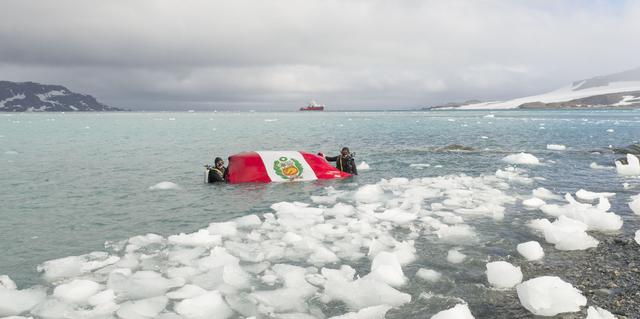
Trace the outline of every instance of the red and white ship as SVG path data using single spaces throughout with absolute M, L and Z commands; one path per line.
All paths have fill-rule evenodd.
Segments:
M 318 104 L 314 101 L 313 100 L 309 102 L 308 106 L 300 108 L 300 111 L 323 111 L 325 105 L 323 104 Z

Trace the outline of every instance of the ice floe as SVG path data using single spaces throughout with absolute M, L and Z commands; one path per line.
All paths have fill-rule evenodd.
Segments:
M 640 245 L 640 230 L 638 230 L 635 232 L 635 236 L 634 239 L 636 243 Z
M 522 201 L 523 206 L 530 208 L 538 208 L 546 204 L 546 202 L 545 201 L 541 199 L 536 197 L 533 197 Z
M 603 170 L 610 169 L 614 169 L 614 167 L 610 166 L 603 166 L 598 164 L 594 162 L 593 161 L 590 165 L 590 168 L 595 169 Z
M 600 198 L 609 198 L 615 196 L 615 193 L 607 192 L 592 192 L 582 189 L 581 189 L 576 192 L 576 197 L 579 199 L 587 201 L 593 201 Z
M 421 268 L 417 271 L 416 276 L 427 281 L 432 282 L 437 282 L 443 276 L 440 272 L 430 269 Z
M 461 253 L 457 250 L 456 250 L 453 249 L 448 251 L 447 256 L 446 258 L 448 262 L 455 264 L 461 263 L 465 260 L 467 256 L 465 254 Z
M 541 199 L 552 200 L 561 200 L 562 196 L 555 194 L 546 188 L 540 187 L 535 189 L 532 192 L 533 196 Z
M 473 315 L 466 304 L 458 304 L 452 308 L 442 311 L 431 317 L 431 319 L 474 319 Z
M 369 163 L 368 165 L 365 161 L 362 161 L 361 163 L 357 165 L 357 169 L 360 170 L 366 170 L 370 169 Z
M 523 277 L 520 267 L 516 267 L 509 263 L 504 261 L 497 261 L 495 262 L 491 262 L 486 264 L 486 273 L 488 281 L 491 285 L 497 288 L 511 288 L 518 284 L 522 281 Z
M 540 207 L 541 211 L 548 215 L 556 217 L 563 216 L 583 223 L 588 226 L 588 230 L 605 231 L 615 231 L 620 229 L 623 223 L 622 218 L 614 213 L 608 211 L 611 206 L 606 197 L 599 197 L 599 201 L 597 205 L 581 203 L 575 200 L 571 195 L 567 193 L 564 198 L 569 203 L 565 205 L 547 204 Z M 588 196 L 583 194 L 587 199 L 592 197 Z
M 531 241 L 523 243 L 517 245 L 517 249 L 518 253 L 530 261 L 543 259 L 544 255 L 544 251 L 541 246 L 537 241 Z
M 172 182 L 165 181 L 156 184 L 148 188 L 151 190 L 171 190 L 180 189 L 180 186 Z
M 531 154 L 522 152 L 523 153 L 513 154 L 509 155 L 503 158 L 502 161 L 512 164 L 538 165 L 540 164 L 540 162 L 538 158 Z
M 640 194 L 639 194 L 635 196 L 631 196 L 631 202 L 628 204 L 630 208 L 636 215 L 640 215 Z
M 591 306 L 587 309 L 587 315 L 586 319 L 616 319 L 616 318 L 613 314 L 606 310 L 599 307 L 595 307 Z
M 566 146 L 565 145 L 557 144 L 547 144 L 546 148 L 549 150 L 562 151 L 566 150 Z
M 37 305 L 44 301 L 46 297 L 46 291 L 38 288 L 19 290 L 0 287 L 0 316 L 4 317 L 7 316 L 16 316 L 30 310 Z
M 580 221 L 574 220 L 568 217 L 561 215 L 557 220 L 552 223 L 546 219 L 538 219 L 531 221 L 530 226 L 535 229 L 542 232 L 546 241 L 551 244 L 554 244 L 556 249 L 563 250 L 584 250 L 590 248 L 597 247 L 599 241 L 586 233 L 588 226 Z
M 570 284 L 555 276 L 542 276 L 523 282 L 516 287 L 518 297 L 521 303 L 524 307 L 535 315 L 548 316 L 553 316 L 560 313 L 580 311 L 580 307 L 586 305 L 586 299 L 579 290 L 575 288 Z
M 619 161 L 615 161 L 615 164 L 618 175 L 625 176 L 640 176 L 640 160 L 635 155 L 631 154 L 627 154 L 627 164 L 624 164 Z

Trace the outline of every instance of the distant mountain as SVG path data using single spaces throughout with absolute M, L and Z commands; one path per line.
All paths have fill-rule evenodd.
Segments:
M 442 105 L 438 105 L 429 107 L 423 107 L 422 110 L 426 110 L 444 108 L 450 109 L 451 108 L 456 108 L 462 106 L 473 104 L 481 103 L 481 101 L 477 100 L 467 100 L 469 101 L 461 102 L 450 102 Z
M 538 95 L 531 96 L 504 101 L 484 102 L 461 105 L 456 109 L 503 109 L 526 108 L 598 108 L 621 107 L 640 107 L 640 67 L 632 70 L 604 76 L 599 76 L 584 80 L 576 81 L 569 85 L 554 91 Z
M 73 92 L 63 86 L 57 85 L 48 85 L 31 82 L 19 82 L 0 81 L 0 112 L 55 112 L 94 111 L 122 111 L 124 110 L 100 103 L 95 98 L 90 95 L 86 95 Z

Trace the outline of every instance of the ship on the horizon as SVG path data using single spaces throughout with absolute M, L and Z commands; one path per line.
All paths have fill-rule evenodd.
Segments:
M 325 105 L 323 104 L 318 104 L 314 101 L 313 100 L 309 102 L 308 106 L 304 107 L 302 107 L 298 110 L 303 111 L 323 111 Z

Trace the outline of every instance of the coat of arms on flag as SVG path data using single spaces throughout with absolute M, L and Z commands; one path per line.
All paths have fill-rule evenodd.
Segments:
M 289 180 L 299 178 L 302 174 L 304 169 L 300 162 L 293 158 L 289 158 L 284 156 L 277 159 L 274 163 L 273 167 L 277 175 L 286 180 Z

